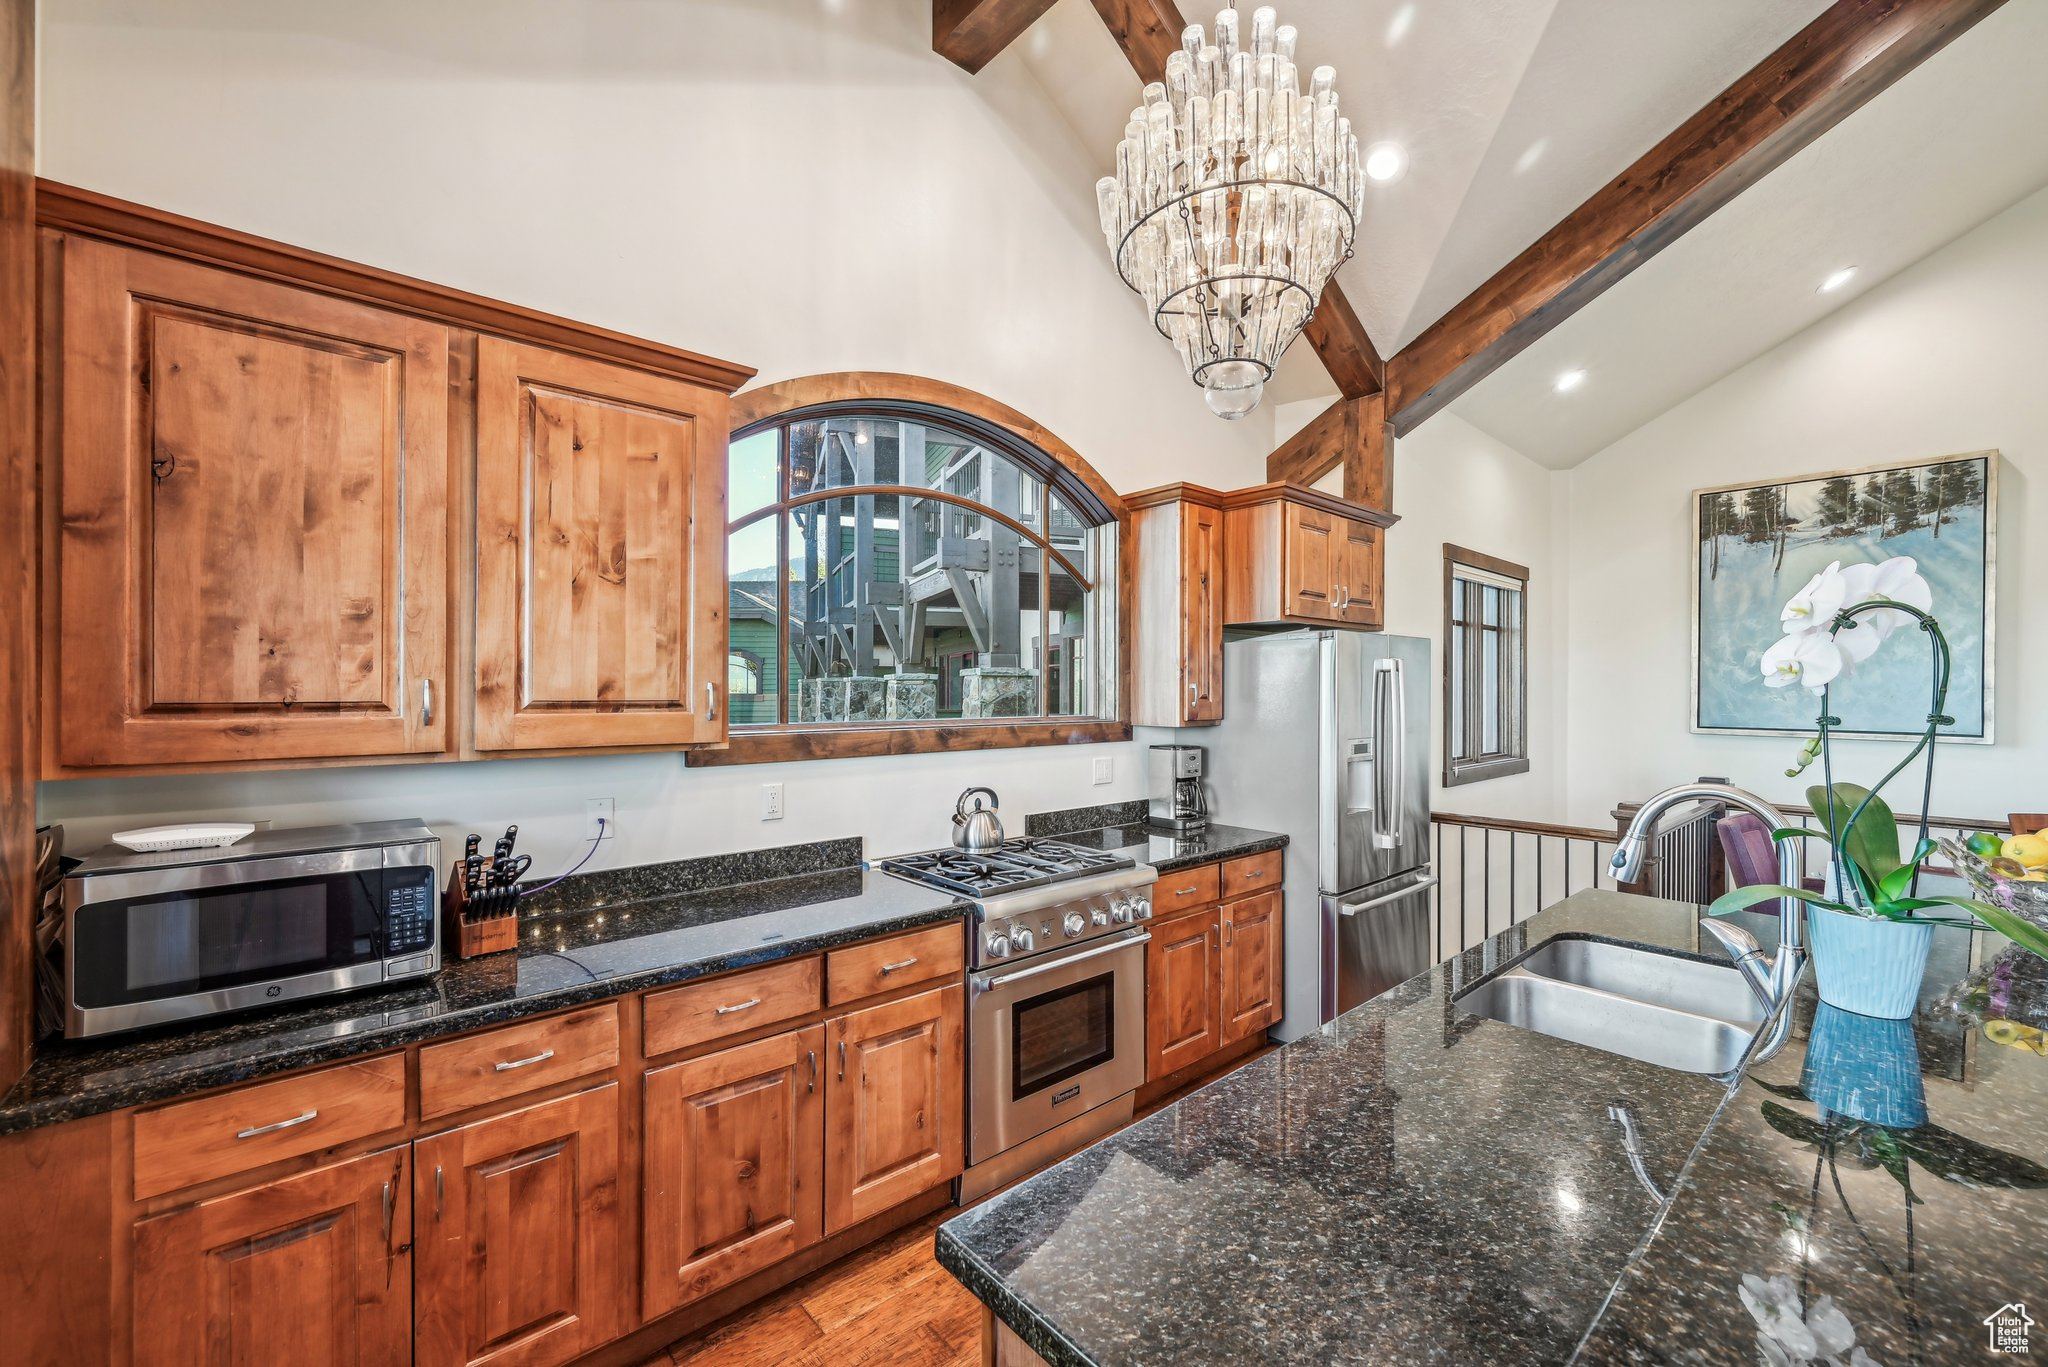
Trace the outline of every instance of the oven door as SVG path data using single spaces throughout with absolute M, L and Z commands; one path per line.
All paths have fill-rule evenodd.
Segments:
M 1144 1081 L 1144 946 L 1150 932 L 1134 929 L 1106 942 L 1100 941 L 1014 968 L 971 974 L 969 1164 L 976 1164 L 1135 1089 Z

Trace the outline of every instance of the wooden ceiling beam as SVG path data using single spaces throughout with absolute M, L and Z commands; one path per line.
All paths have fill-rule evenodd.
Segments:
M 1386 384 L 1396 433 L 1406 434 L 1832 127 L 2002 4 L 1999 0 L 1840 0 L 1595 194 L 1394 356 L 1387 366 Z
M 1344 471 L 1344 498 L 1385 511 L 1392 511 L 1392 439 L 1385 417 L 1385 395 L 1375 394 L 1349 399 L 1340 398 L 1267 458 L 1266 479 L 1310 486 L 1341 465 Z
M 933 50 L 970 73 L 977 73 L 1051 7 L 1055 0 L 933 0 Z
M 1385 365 L 1354 310 L 1332 278 L 1303 333 L 1344 397 L 1351 400 L 1382 390 Z M 1173 0 L 1092 0 L 1094 8 L 1143 83 L 1162 80 L 1168 55 L 1179 48 L 1187 24 Z

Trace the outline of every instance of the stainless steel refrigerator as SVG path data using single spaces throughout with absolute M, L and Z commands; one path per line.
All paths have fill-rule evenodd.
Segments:
M 1431 966 L 1432 891 L 1436 881 L 1430 867 L 1429 752 L 1430 643 L 1424 639 L 1332 630 L 1299 630 L 1234 639 L 1225 646 L 1224 722 L 1204 731 L 1214 820 L 1289 833 L 1284 882 L 1286 897 L 1284 1015 L 1274 1033 L 1292 1039 Z

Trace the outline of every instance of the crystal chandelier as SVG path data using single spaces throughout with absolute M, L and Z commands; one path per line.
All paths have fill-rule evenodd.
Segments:
M 1309 320 L 1332 273 L 1351 254 L 1364 184 L 1357 139 L 1339 111 L 1332 67 L 1316 67 L 1306 97 L 1298 89 L 1293 26 L 1277 26 L 1271 6 L 1253 12 L 1249 44 L 1242 42 L 1237 10 L 1219 12 L 1212 44 L 1200 25 L 1190 25 L 1166 63 L 1163 81 L 1148 84 L 1116 150 L 1116 173 L 1096 183 L 1102 228 L 1122 278 L 1150 307 L 1159 332 L 1174 344 L 1212 411 L 1229 420 L 1243 417 L 1255 408 L 1280 356 Z

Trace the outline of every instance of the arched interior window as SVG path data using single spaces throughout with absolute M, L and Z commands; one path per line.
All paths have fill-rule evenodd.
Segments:
M 967 413 L 922 403 L 858 400 L 807 405 L 742 427 L 730 442 L 729 545 L 732 650 L 781 664 L 762 672 L 759 696 L 744 704 L 734 682 L 732 722 L 742 727 L 821 728 L 943 722 L 987 723 L 1116 717 L 1117 517 L 1087 481 L 1004 426 Z

